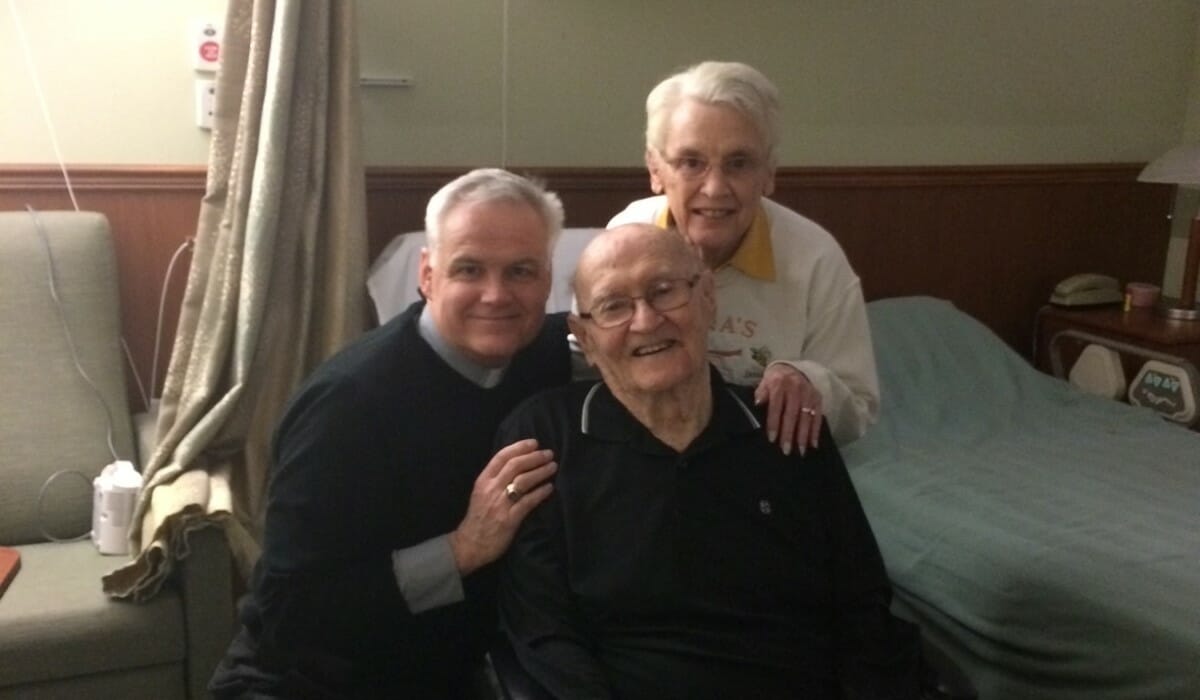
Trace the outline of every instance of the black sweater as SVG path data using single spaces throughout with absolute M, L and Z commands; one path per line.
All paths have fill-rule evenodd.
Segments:
M 321 366 L 291 401 L 276 432 L 262 554 L 241 617 L 254 648 L 251 675 L 284 686 L 313 685 L 355 695 L 365 688 L 411 690 L 433 698 L 462 678 L 465 669 L 480 662 L 494 628 L 494 568 L 486 567 L 463 580 L 466 601 L 413 615 L 408 610 L 396 584 L 390 553 L 452 531 L 465 515 L 473 482 L 493 454 L 494 432 L 500 421 L 523 397 L 569 380 L 570 362 L 563 316 L 549 316 L 538 338 L 514 358 L 501 384 L 486 390 L 454 372 L 419 335 L 421 301 L 387 324 L 372 331 Z

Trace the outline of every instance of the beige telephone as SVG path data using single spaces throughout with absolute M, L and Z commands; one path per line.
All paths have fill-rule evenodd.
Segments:
M 1122 302 L 1123 296 L 1118 281 L 1114 277 L 1097 273 L 1082 273 L 1066 278 L 1057 284 L 1050 299 L 1050 303 L 1066 306 L 1097 305 Z

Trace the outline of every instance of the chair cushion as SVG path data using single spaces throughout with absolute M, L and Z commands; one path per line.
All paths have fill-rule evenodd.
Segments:
M 111 422 L 112 442 L 120 458 L 135 460 L 121 352 L 116 263 L 107 220 L 100 214 L 84 212 L 19 212 L 0 212 L 0 362 L 0 446 L 0 545 L 14 545 L 43 541 L 42 527 L 54 537 L 68 537 L 90 530 L 92 503 L 91 479 L 114 458 L 107 445 Z M 77 470 L 84 474 L 56 479 L 46 490 L 41 519 L 37 512 L 38 498 L 48 477 L 60 470 Z M 80 364 L 96 388 L 90 387 L 76 367 L 64 327 L 65 319 Z M 63 314 L 58 311 L 49 283 L 51 263 Z
M 139 605 L 112 600 L 101 592 L 100 576 L 126 562 L 126 558 L 100 556 L 90 540 L 66 544 L 46 543 L 18 547 L 22 557 L 22 568 L 0 600 L 0 687 L 158 664 L 182 663 L 185 652 L 183 606 L 176 589 L 169 585 L 148 603 Z
M 149 698 L 155 700 L 187 700 L 184 668 L 178 664 L 172 664 L 81 676 L 74 676 L 28 685 L 0 687 L 0 700 L 76 700 L 92 698 L 111 698 L 126 699 Z M 202 698 L 208 697 L 207 693 L 201 693 L 189 697 Z

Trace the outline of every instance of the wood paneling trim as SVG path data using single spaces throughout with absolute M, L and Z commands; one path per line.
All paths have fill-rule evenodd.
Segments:
M 782 167 L 777 170 L 776 181 L 791 186 L 822 187 L 863 187 L 880 188 L 926 186 L 980 186 L 1004 184 L 1049 184 L 1115 182 L 1130 182 L 1145 167 L 1145 163 L 1098 163 L 1094 164 L 1037 164 L 958 166 L 850 166 L 828 167 Z M 530 167 L 512 166 L 511 170 L 555 183 L 557 189 L 584 190 L 649 186 L 644 168 L 612 167 L 587 168 L 565 167 Z M 368 191 L 435 188 L 466 172 L 469 168 L 422 168 L 373 166 L 366 169 Z
M 905 294 L 928 294 L 949 299 L 989 326 L 1019 351 L 1028 354 L 1034 314 L 1057 279 L 1079 271 L 1101 271 L 1124 280 L 1161 280 L 1166 248 L 1171 187 L 1136 182 L 1142 163 L 963 166 L 782 168 L 777 172 L 774 199 L 819 222 L 837 238 L 861 278 L 868 299 Z M 124 332 L 140 377 L 149 377 L 159 296 L 168 262 L 181 243 L 193 235 L 206 184 L 205 169 L 199 166 L 91 165 L 67 168 L 81 207 L 108 215 L 117 248 Z M 366 172 L 369 250 L 373 258 L 394 235 L 422 228 L 426 201 L 437 188 L 469 168 L 369 167 Z M 568 226 L 602 226 L 630 200 L 650 195 L 647 177 L 642 168 L 511 168 L 515 171 L 542 178 L 565 202 Z M 28 203 L 41 210 L 71 207 L 61 171 L 53 165 L 0 165 L 0 209 L 20 210 Z M 158 378 L 165 373 L 189 260 L 185 255 L 170 281 Z
M 948 187 L 972 187 L 1017 184 L 1023 185 L 1044 184 L 1084 184 L 1108 182 L 1130 182 L 1145 167 L 1145 163 L 1111 163 L 1099 164 L 960 166 L 847 167 L 843 168 L 781 168 L 776 175 L 777 187 L 864 187 L 875 188 Z
M 856 187 L 971 186 L 1009 184 L 1127 182 L 1136 178 L 1145 163 L 1101 163 L 1095 164 L 958 166 L 900 166 L 784 167 L 777 170 L 776 181 L 791 186 L 824 187 Z M 206 169 L 201 166 L 88 165 L 67 167 L 73 185 L 82 189 L 155 191 L 204 189 Z M 643 168 L 554 168 L 513 166 L 513 171 L 536 176 L 555 183 L 562 189 L 581 190 L 643 186 L 648 182 Z M 437 188 L 451 179 L 466 172 L 468 168 L 422 168 L 373 166 L 366 169 L 367 192 L 395 190 Z M 0 165 L 0 191 L 26 191 L 65 190 L 63 173 L 57 167 L 44 165 Z
M 69 166 L 66 172 L 74 189 L 85 191 L 131 191 L 135 192 L 196 191 L 203 194 L 206 182 L 206 169 L 201 166 L 132 166 L 116 165 L 108 166 L 90 165 L 85 167 Z M 60 169 L 52 166 L 28 165 L 24 166 L 0 166 L 0 192 L 29 191 L 41 192 L 52 191 L 66 193 L 66 179 Z

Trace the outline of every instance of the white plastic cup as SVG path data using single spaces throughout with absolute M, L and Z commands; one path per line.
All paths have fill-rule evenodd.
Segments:
M 142 476 L 134 468 L 132 462 L 120 460 L 105 467 L 94 481 L 94 505 L 92 538 L 101 554 L 112 555 L 129 554 L 128 536 L 136 503 L 142 484 Z

